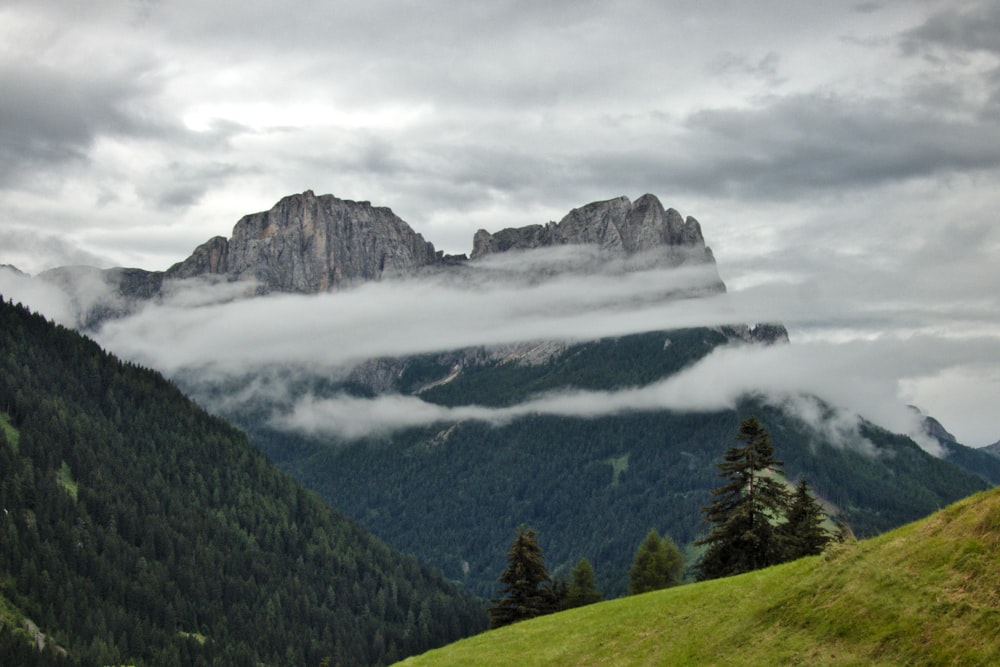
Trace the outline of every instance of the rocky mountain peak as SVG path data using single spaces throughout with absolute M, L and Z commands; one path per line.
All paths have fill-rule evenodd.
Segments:
M 502 230 L 493 234 L 481 229 L 474 236 L 472 258 L 476 259 L 493 253 L 558 245 L 579 244 L 596 245 L 614 255 L 629 256 L 656 250 L 666 250 L 674 261 L 714 261 L 710 251 L 705 245 L 699 222 L 692 217 L 685 219 L 674 209 L 665 209 L 657 197 L 651 194 L 645 194 L 634 202 L 623 196 L 593 203 L 572 210 L 558 222 Z
M 358 282 L 379 280 L 386 274 L 407 273 L 436 262 L 438 257 L 433 246 L 387 207 L 374 207 L 367 201 L 342 200 L 330 195 L 316 196 L 311 190 L 285 197 L 269 210 L 245 216 L 235 225 L 231 239 L 216 237 L 198 247 L 188 259 L 167 270 L 167 278 L 186 278 L 200 275 L 223 274 L 234 280 L 254 279 L 263 291 L 314 293 Z
M 132 312 L 143 302 L 160 297 L 171 281 L 201 277 L 256 282 L 258 292 L 317 293 L 390 277 L 414 275 L 427 271 L 450 270 L 457 265 L 473 265 L 465 255 L 445 256 L 387 207 L 372 206 L 371 202 L 346 200 L 309 190 L 282 198 L 269 210 L 246 215 L 237 222 L 230 238 L 215 236 L 197 247 L 189 257 L 163 272 L 118 268 L 104 270 L 64 267 L 46 272 L 40 277 L 61 286 L 80 303 L 79 324 L 85 328 L 97 327 L 102 321 Z M 507 251 L 583 244 L 600 249 L 604 258 L 637 257 L 628 264 L 631 268 L 702 263 L 714 265 L 714 259 L 703 238 L 699 223 L 693 217 L 683 218 L 675 209 L 665 209 L 655 196 L 647 193 L 634 202 L 623 196 L 589 204 L 572 210 L 558 222 L 504 229 L 494 233 L 479 229 L 473 240 L 472 260 Z M 709 293 L 726 289 L 720 280 L 705 290 Z

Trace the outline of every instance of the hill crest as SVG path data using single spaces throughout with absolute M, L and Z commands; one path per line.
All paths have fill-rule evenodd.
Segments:
M 866 541 L 834 546 L 822 555 L 734 577 L 695 584 L 604 602 L 501 628 L 401 662 L 410 667 L 443 667 L 454 665 L 522 664 L 541 666 L 684 664 L 744 665 L 748 664 L 877 665 L 918 664 L 997 664 L 1000 660 L 1000 637 L 995 630 L 1000 611 L 1000 575 L 994 565 L 1000 560 L 1000 488 L 966 498 L 928 517 Z

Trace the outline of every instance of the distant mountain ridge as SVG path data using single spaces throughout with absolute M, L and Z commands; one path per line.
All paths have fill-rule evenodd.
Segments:
M 700 225 L 692 216 L 685 219 L 674 209 L 664 209 L 658 198 L 646 193 L 633 203 L 625 196 L 603 201 L 595 202 L 569 212 L 560 222 L 505 229 L 493 234 L 481 229 L 474 235 L 471 259 L 476 259 L 493 253 L 569 244 L 582 244 L 595 245 L 615 255 L 633 255 L 664 247 L 676 251 L 678 258 L 714 262 L 710 249 L 706 248 Z
M 191 255 L 162 272 L 118 267 L 104 270 L 87 267 L 57 267 L 39 275 L 73 295 L 80 280 L 103 281 L 111 295 L 85 309 L 78 324 L 86 330 L 106 319 L 130 313 L 141 302 L 161 296 L 170 281 L 198 278 L 232 281 L 255 281 L 258 294 L 274 292 L 312 294 L 392 277 L 403 277 L 462 265 L 475 266 L 476 261 L 500 253 L 572 245 L 596 246 L 607 258 L 649 255 L 648 260 L 673 266 L 683 264 L 716 264 L 710 249 L 706 247 L 699 222 L 691 217 L 684 219 L 675 209 L 665 209 L 657 197 L 647 193 L 634 202 L 623 196 L 573 209 L 558 222 L 505 229 L 492 233 L 481 229 L 474 235 L 472 256 L 443 254 L 388 207 L 372 206 L 370 202 L 346 200 L 327 194 L 318 196 L 311 190 L 284 197 L 267 211 L 246 215 L 235 224 L 231 238 L 216 236 L 195 248 Z M 725 290 L 721 278 L 713 289 Z
M 310 189 L 301 194 L 285 197 L 268 211 L 245 216 L 235 225 L 231 239 L 215 237 L 197 248 L 190 257 L 166 270 L 165 279 L 180 279 L 206 275 L 222 275 L 232 280 L 253 279 L 266 291 L 314 293 L 363 281 L 378 280 L 387 274 L 406 274 L 441 261 L 444 256 L 387 207 L 374 207 L 367 201 L 358 202 L 339 199 L 331 195 L 316 196 Z
M 906 436 L 888 433 L 862 421 L 845 431 L 830 405 L 805 421 L 792 406 L 777 407 L 751 396 L 735 407 L 714 412 L 636 411 L 600 417 L 527 415 L 499 424 L 454 418 L 356 442 L 292 432 L 282 420 L 298 402 L 407 396 L 441 414 L 458 407 L 507 408 L 546 393 L 622 391 L 650 386 L 690 367 L 720 347 L 789 342 L 782 324 L 718 326 L 642 333 L 587 341 L 520 340 L 406 356 L 371 358 L 336 376 L 323 368 L 292 370 L 280 396 L 267 392 L 229 401 L 246 387 L 270 385 L 266 374 L 213 380 L 195 370 L 174 378 L 190 396 L 243 426 L 269 458 L 394 546 L 416 554 L 478 594 L 490 595 L 511 527 L 525 521 L 552 538 L 553 565 L 566 571 L 583 555 L 595 565 L 608 593 L 620 592 L 633 547 L 653 526 L 685 545 L 698 536 L 700 512 L 715 481 L 714 459 L 732 438 L 740 418 L 755 413 L 768 426 L 792 476 L 801 475 L 862 534 L 873 534 L 927 514 L 944 504 L 1000 480 L 994 457 L 939 439 L 945 458 L 934 458 Z M 163 273 L 118 269 L 107 271 L 119 300 L 87 320 L 92 324 L 166 293 L 172 280 L 254 281 L 257 292 L 315 293 L 375 281 L 445 274 L 458 282 L 532 285 L 563 273 L 599 271 L 601 277 L 654 268 L 695 267 L 698 287 L 651 291 L 651 299 L 710 296 L 726 290 L 697 220 L 664 208 L 656 196 L 618 197 L 573 209 L 558 222 L 475 233 L 472 257 L 443 255 L 389 210 L 307 191 L 281 199 L 271 210 L 242 217 L 230 238 L 215 237 Z M 72 271 L 60 276 L 72 288 Z

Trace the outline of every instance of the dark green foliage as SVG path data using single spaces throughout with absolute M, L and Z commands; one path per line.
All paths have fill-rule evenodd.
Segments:
M 693 363 L 728 339 L 722 332 L 708 329 L 686 329 L 633 335 L 620 338 L 610 338 L 574 346 L 564 353 L 541 365 L 524 365 L 495 362 L 466 368 L 456 379 L 421 393 L 421 397 L 432 402 L 450 405 L 481 405 L 500 406 L 516 404 L 537 393 L 569 387 L 603 390 L 644 385 L 674 373 Z M 421 378 L 426 380 L 430 361 L 422 356 L 423 363 L 413 364 L 421 370 Z M 404 373 L 402 389 L 416 389 L 417 383 L 407 384 L 408 374 Z M 441 366 L 436 373 L 438 378 L 448 375 L 450 368 Z
M 87 665 L 279 664 L 315 665 L 328 656 L 333 664 L 383 664 L 484 629 L 487 619 L 480 603 L 413 558 L 397 554 L 279 471 L 234 428 L 198 408 L 160 375 L 105 355 L 96 344 L 19 307 L 0 302 L 0 412 L 9 417 L 0 430 L 0 585 L 3 595 L 68 652 L 71 659 Z M 3 651 L 18 650 L 15 643 L 1 637 Z
M 570 572 L 570 580 L 563 601 L 563 608 L 573 608 L 590 604 L 600 601 L 603 597 L 596 585 L 594 568 L 587 559 L 583 557 Z
M 977 449 L 965 446 L 953 441 L 939 441 L 945 453 L 944 458 L 964 470 L 985 480 L 993 485 L 1000 484 L 1000 457 L 990 453 L 988 448 Z
M 678 547 L 668 535 L 661 538 L 656 529 L 651 529 L 636 551 L 632 566 L 629 570 L 629 594 L 633 595 L 661 589 L 676 585 L 680 582 L 683 569 L 683 555 Z
M 735 409 L 708 413 L 639 412 L 591 419 L 529 416 L 498 427 L 476 422 L 437 425 L 358 442 L 319 441 L 271 430 L 264 421 L 267 409 L 251 410 L 233 416 L 251 431 L 254 442 L 283 468 L 393 546 L 428 561 L 481 597 L 491 597 L 511 535 L 522 521 L 545 534 L 546 558 L 553 577 L 565 577 L 583 554 L 595 567 L 598 586 L 607 598 L 626 594 L 631 557 L 651 526 L 656 526 L 684 546 L 695 540 L 702 529 L 700 509 L 711 501 L 710 492 L 717 484 L 718 443 L 730 440 L 741 420 L 752 414 L 764 421 L 792 479 L 806 477 L 819 496 L 833 505 L 862 538 L 925 516 L 951 502 L 988 486 L 985 482 L 923 452 L 909 439 L 863 423 L 863 443 L 832 442 L 787 411 L 750 399 Z M 640 385 L 689 364 L 726 338 L 718 331 L 688 330 L 610 339 L 573 347 L 542 366 L 507 364 L 468 367 L 456 380 L 421 393 L 422 398 L 448 404 L 472 403 L 504 406 L 538 390 L 572 385 L 602 389 Z M 452 366 L 424 357 L 408 389 L 448 376 Z M 310 384 L 307 393 L 325 395 Z
M 39 650 L 30 638 L 11 631 L 8 627 L 0 623 L 0 665 L 15 667 L 81 667 L 85 664 L 61 652 L 50 644 L 46 645 L 43 650 Z
M 501 586 L 498 592 L 500 596 L 489 610 L 491 628 L 495 628 L 557 611 L 559 607 L 559 597 L 554 589 L 544 561 L 544 555 L 537 541 L 536 532 L 532 529 L 521 525 L 507 555 L 507 565 L 499 579 Z
M 787 504 L 787 493 L 781 480 L 775 476 L 783 474 L 783 463 L 775 458 L 770 437 L 755 416 L 741 421 L 737 439 L 743 441 L 744 445 L 731 447 L 717 467 L 726 483 L 712 491 L 713 502 L 702 510 L 711 527 L 709 534 L 694 544 L 708 546 L 699 565 L 699 579 L 710 579 L 748 572 L 781 562 L 786 559 L 782 534 L 774 525 L 782 520 Z
M 779 527 L 785 550 L 784 560 L 794 560 L 805 556 L 819 554 L 833 538 L 823 525 L 827 518 L 823 509 L 810 493 L 807 480 L 801 479 L 791 497 L 786 514 L 786 522 Z

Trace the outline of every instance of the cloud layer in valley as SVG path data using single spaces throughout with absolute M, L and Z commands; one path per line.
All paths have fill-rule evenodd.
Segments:
M 859 378 L 882 384 L 896 402 L 916 402 L 969 444 L 986 444 L 1000 437 L 993 406 L 1000 386 L 994 343 L 1000 335 L 1000 224 L 1000 41 L 1000 3 L 939 0 L 848 3 L 761 2 L 725 5 L 678 2 L 565 3 L 323 2 L 175 2 L 7 0 L 0 13 L 0 262 L 34 273 L 62 264 L 166 268 L 213 235 L 227 235 L 240 217 L 307 188 L 390 207 L 441 250 L 468 253 L 474 231 L 546 222 L 590 201 L 653 192 L 666 204 L 699 218 L 731 294 L 702 302 L 658 303 L 650 286 L 620 277 L 600 286 L 580 280 L 507 290 L 369 286 L 350 294 L 268 298 L 257 304 L 205 295 L 193 311 L 170 301 L 103 332 L 105 343 L 169 371 L 206 360 L 222 373 L 255 347 L 284 363 L 307 363 L 302 356 L 336 367 L 369 352 L 400 354 L 452 343 L 475 344 L 556 334 L 576 339 L 675 325 L 767 320 L 784 321 L 795 342 L 783 363 Z M 79 304 L 0 269 L 0 287 L 7 296 L 29 292 L 51 317 L 70 317 Z
M 679 292 L 708 290 L 718 278 L 712 265 L 624 270 L 614 262 L 597 273 L 572 272 L 574 264 L 594 268 L 592 252 L 584 247 L 494 257 L 470 277 L 464 274 L 366 284 L 352 290 L 310 296 L 283 295 L 233 300 L 245 286 L 191 283 L 160 304 L 152 304 L 132 317 L 106 323 L 97 338 L 109 349 L 174 375 L 195 372 L 220 379 L 281 368 L 340 377 L 362 360 L 545 340 L 586 341 L 601 337 L 688 327 L 779 321 L 802 333 L 791 345 L 729 347 L 720 349 L 681 376 L 653 386 L 609 394 L 578 393 L 544 397 L 508 410 L 465 408 L 450 411 L 412 398 L 384 397 L 364 406 L 355 399 L 307 400 L 282 422 L 319 432 L 318 415 L 327 415 L 327 432 L 350 437 L 434 421 L 471 418 L 502 422 L 517 413 L 570 411 L 594 415 L 637 409 L 713 410 L 733 405 L 742 396 L 754 392 L 782 402 L 804 391 L 891 428 L 910 431 L 914 417 L 905 405 L 916 402 L 975 444 L 986 444 L 994 437 L 990 395 L 966 396 L 959 426 L 937 411 L 941 395 L 928 405 L 937 378 L 978 378 L 979 384 L 996 382 L 1000 368 L 980 361 L 1000 358 L 1000 339 L 991 332 L 992 303 L 956 302 L 943 309 L 917 295 L 906 299 L 891 289 L 869 289 L 864 303 L 822 294 L 825 286 L 840 294 L 863 290 L 871 275 L 856 274 L 844 285 L 814 285 L 787 276 L 723 293 L 708 293 L 696 298 L 669 298 Z M 529 266 L 558 265 L 569 271 L 543 280 L 509 280 Z M 257 392 L 274 392 L 284 380 L 277 377 Z

